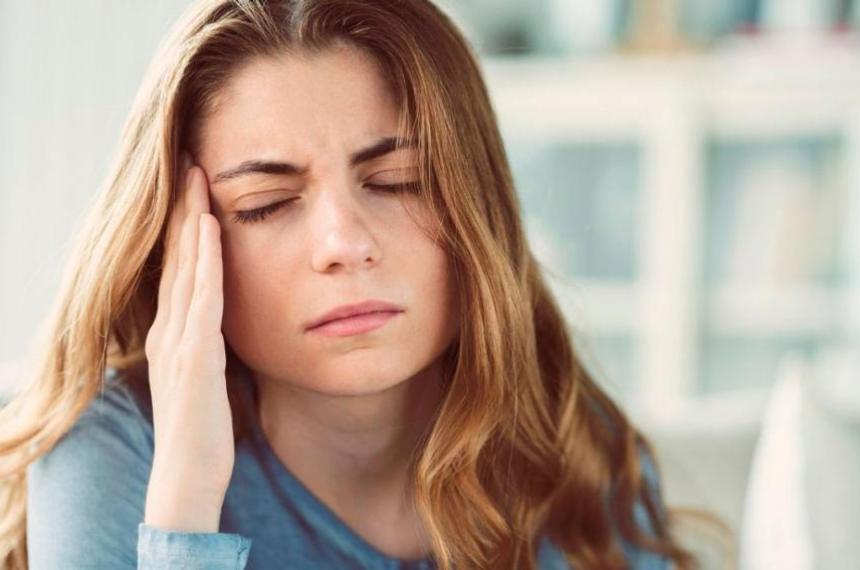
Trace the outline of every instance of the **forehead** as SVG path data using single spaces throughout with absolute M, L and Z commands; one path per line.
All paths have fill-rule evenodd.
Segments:
M 393 95 L 375 59 L 368 53 L 352 46 L 338 46 L 316 53 L 285 54 L 274 57 L 257 57 L 238 69 L 217 94 L 215 110 L 201 124 L 202 151 L 215 163 L 234 158 L 238 154 L 268 155 L 273 152 L 289 152 L 295 159 L 305 149 L 337 147 L 357 148 L 371 139 L 392 135 L 397 127 L 398 111 Z

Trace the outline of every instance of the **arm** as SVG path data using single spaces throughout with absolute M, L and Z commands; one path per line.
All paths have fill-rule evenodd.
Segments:
M 146 491 L 152 463 L 152 444 L 144 428 L 144 420 L 126 391 L 108 382 L 103 399 L 100 394 L 53 449 L 28 467 L 28 498 L 27 531 L 29 567 L 33 570 L 60 568 L 149 569 L 170 568 L 174 566 L 240 569 L 247 563 L 251 540 L 238 534 L 218 533 L 184 533 L 143 525 Z

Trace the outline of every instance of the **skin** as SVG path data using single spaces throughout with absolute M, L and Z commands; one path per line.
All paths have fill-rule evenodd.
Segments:
M 408 502 L 407 460 L 439 400 L 439 359 L 457 335 L 459 314 L 445 250 L 433 240 L 426 211 L 414 194 L 389 193 L 366 185 L 417 181 L 416 149 L 402 148 L 353 167 L 349 155 L 397 133 L 397 107 L 372 57 L 353 47 L 338 46 L 316 55 L 305 54 L 255 59 L 240 68 L 219 93 L 217 107 L 201 124 L 199 153 L 192 160 L 205 172 L 211 213 L 219 223 L 223 266 L 223 336 L 252 373 L 260 395 L 260 422 L 270 445 L 287 468 L 359 534 L 384 553 L 401 557 L 421 557 L 430 551 L 420 534 L 418 520 Z M 354 336 L 328 337 L 306 333 L 303 324 L 335 306 L 376 298 L 400 305 L 405 310 L 380 328 Z M 303 174 L 250 174 L 221 181 L 217 175 L 249 160 L 285 161 L 307 169 Z M 261 221 L 244 224 L 233 220 L 237 213 L 291 198 L 295 199 Z

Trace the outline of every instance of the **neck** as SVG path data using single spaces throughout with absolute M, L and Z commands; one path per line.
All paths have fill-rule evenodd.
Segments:
M 411 492 L 409 465 L 413 453 L 424 430 L 428 428 L 439 399 L 439 372 L 437 363 L 403 382 L 379 392 L 354 396 L 333 396 L 255 375 L 258 390 L 261 427 L 277 456 L 311 491 L 337 511 L 372 507 L 374 512 L 385 511 L 395 520 L 402 516 L 409 516 Z

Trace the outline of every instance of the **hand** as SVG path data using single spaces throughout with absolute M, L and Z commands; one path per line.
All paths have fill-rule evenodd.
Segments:
M 145 342 L 153 407 L 154 457 L 147 493 L 145 523 L 162 528 L 191 532 L 217 532 L 223 500 L 231 477 L 235 459 L 232 418 L 226 387 L 226 353 L 221 327 L 223 311 L 223 271 L 219 222 L 210 212 L 208 183 L 203 169 L 194 165 L 184 152 L 180 173 L 181 187 L 168 227 L 156 315 Z

